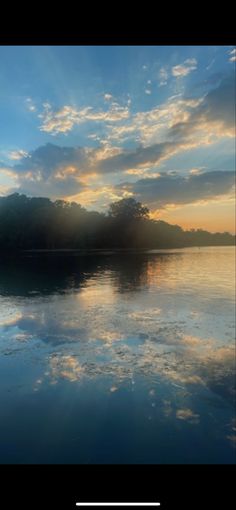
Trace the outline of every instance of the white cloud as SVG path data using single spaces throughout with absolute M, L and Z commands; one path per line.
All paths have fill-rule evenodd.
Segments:
M 59 110 L 54 110 L 49 103 L 44 103 L 44 110 L 40 117 L 42 121 L 40 129 L 53 135 L 60 133 L 68 133 L 77 125 L 87 122 L 92 124 L 89 138 L 96 140 L 101 144 L 110 144 L 114 141 L 120 143 L 127 139 L 146 146 L 164 142 L 168 139 L 180 139 L 190 142 L 194 146 L 214 142 L 219 136 L 232 136 L 232 128 L 229 124 L 228 118 L 232 117 L 234 111 L 231 90 L 222 80 L 218 88 L 212 90 L 202 97 L 190 99 L 179 96 L 172 96 L 164 103 L 150 110 L 136 113 L 131 112 L 128 104 L 122 105 L 115 101 L 110 101 L 105 109 L 94 109 L 90 105 L 81 109 L 66 105 Z M 100 136 L 96 126 L 97 122 L 102 123 L 102 131 Z M 153 92 L 148 86 L 143 93 L 149 95 Z M 167 75 L 163 73 L 163 78 Z
M 114 98 L 113 97 L 111 94 L 107 93 L 105 93 L 104 96 L 104 100 L 106 101 L 110 101 Z
M 236 53 L 234 50 L 234 53 L 232 52 L 231 51 L 232 55 L 229 59 L 229 63 L 230 61 L 232 63 L 236 61 Z
M 194 58 L 191 59 L 186 59 L 183 64 L 175 65 L 177 66 L 172 67 L 172 75 L 176 77 L 181 77 L 186 76 L 191 72 L 197 69 L 197 60 Z
M 82 115 L 79 114 L 78 110 L 70 106 L 64 106 L 61 110 L 54 111 L 49 103 L 44 103 L 44 112 L 41 114 L 39 114 L 39 118 L 42 118 L 43 122 L 41 126 L 40 125 L 40 130 L 53 134 L 66 133 L 72 129 L 74 125 L 80 123 L 82 120 Z M 88 112 L 88 109 L 82 113 L 85 114 Z
M 88 120 L 100 121 L 115 122 L 126 119 L 128 118 L 130 114 L 127 106 L 122 106 L 120 105 L 116 102 L 112 102 L 110 107 L 109 110 L 105 111 L 101 110 L 97 110 L 97 111 L 90 107 L 84 110 L 87 110 L 84 115 L 83 117 L 85 121 Z
M 186 121 L 191 111 L 199 105 L 201 99 L 181 99 L 177 97 L 172 97 L 160 106 L 144 112 L 139 112 L 131 116 L 121 125 L 110 126 L 109 131 L 107 136 L 109 140 L 124 140 L 131 137 L 136 139 L 145 146 L 164 141 L 168 135 L 168 131 L 175 123 Z
M 16 160 L 20 160 L 25 157 L 29 155 L 28 154 L 26 151 L 22 150 L 17 150 L 15 151 L 10 151 L 8 155 L 9 159 Z
M 202 169 L 205 167 L 201 167 L 199 168 L 193 168 L 188 172 L 192 175 L 200 175 L 198 174 L 202 173 Z
M 234 49 L 227 53 L 232 56 L 230 56 L 229 61 L 231 63 L 236 62 L 236 48 L 234 48 Z
M 30 97 L 26 99 L 26 106 L 29 111 L 34 112 L 37 110 L 35 105 L 32 99 Z
M 158 75 L 160 82 L 159 81 L 159 86 L 163 86 L 167 84 L 168 74 L 168 73 L 165 67 L 162 67 L 159 72 L 159 75 Z
M 129 111 L 128 106 L 120 106 L 117 102 L 113 101 L 110 105 L 108 110 L 96 110 L 89 106 L 82 109 L 78 109 L 69 105 L 64 106 L 58 110 L 53 110 L 52 106 L 48 103 L 44 103 L 44 112 L 38 115 L 43 121 L 40 127 L 40 130 L 55 135 L 59 133 L 63 133 L 65 134 L 72 130 L 74 126 L 87 121 L 114 122 L 129 118 Z

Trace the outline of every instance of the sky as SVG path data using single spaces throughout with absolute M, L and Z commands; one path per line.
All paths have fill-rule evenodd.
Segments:
M 4 196 L 16 192 L 32 196 L 41 196 L 78 202 L 89 210 L 106 212 L 110 203 L 131 196 L 148 207 L 153 218 L 180 225 L 185 229 L 203 228 L 213 232 L 224 231 L 235 232 L 235 79 L 236 49 L 231 46 L 0 46 L 0 195 Z

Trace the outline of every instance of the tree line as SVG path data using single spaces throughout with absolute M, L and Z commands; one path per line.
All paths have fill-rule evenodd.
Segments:
M 23 194 L 15 193 L 5 197 L 0 197 L 0 250 L 55 249 L 141 249 L 172 248 L 194 246 L 234 245 L 236 237 L 228 233 L 211 233 L 201 229 L 185 231 L 179 225 L 172 225 L 160 220 L 150 219 L 148 208 L 132 198 L 126 198 L 110 204 L 107 214 L 94 211 L 88 211 L 77 203 L 60 200 L 53 201 L 48 198 L 34 197 L 28 197 Z

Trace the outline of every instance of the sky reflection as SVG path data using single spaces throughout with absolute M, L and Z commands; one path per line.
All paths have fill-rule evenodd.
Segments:
M 127 254 L 128 262 L 121 257 L 112 259 L 103 257 L 88 261 L 74 259 L 69 267 L 64 260 L 64 272 L 58 280 L 56 289 L 52 274 L 46 290 L 31 295 L 35 288 L 35 280 L 23 280 L 27 270 L 22 261 L 18 284 L 10 279 L 10 273 L 6 272 L 0 287 L 0 362 L 3 384 L 0 393 L 1 399 L 5 400 L 6 391 L 13 391 L 15 400 L 20 395 L 37 395 L 44 400 L 53 387 L 66 394 L 76 391 L 76 399 L 87 394 L 87 406 L 92 402 L 94 394 L 108 402 L 112 401 L 122 415 L 131 396 L 140 414 L 138 420 L 144 419 L 158 427 L 170 426 L 179 431 L 184 427 L 199 427 L 214 426 L 217 434 L 233 449 L 235 445 L 235 421 L 234 411 L 235 389 L 235 371 L 234 320 L 232 294 L 234 284 L 229 270 L 234 261 L 233 250 L 226 250 L 216 255 L 217 269 L 215 290 L 211 279 L 213 258 L 213 253 L 167 255 L 143 254 L 140 258 Z M 127 267 L 134 265 L 130 280 L 126 279 Z M 196 273 L 195 257 L 199 257 L 199 269 Z M 208 292 L 206 279 L 207 275 L 209 282 Z M 33 271 L 34 260 L 29 273 Z M 71 283 L 66 287 L 66 281 Z

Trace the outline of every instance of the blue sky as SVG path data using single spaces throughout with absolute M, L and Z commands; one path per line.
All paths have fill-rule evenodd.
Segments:
M 234 231 L 234 196 L 233 192 L 235 161 L 235 70 L 236 52 L 233 46 L 13 46 L 0 48 L 0 194 L 5 195 L 17 191 L 30 195 L 75 200 L 89 209 L 97 209 L 105 212 L 109 203 L 130 195 L 148 205 L 153 217 L 180 224 L 185 228 L 206 228 L 210 230 Z

